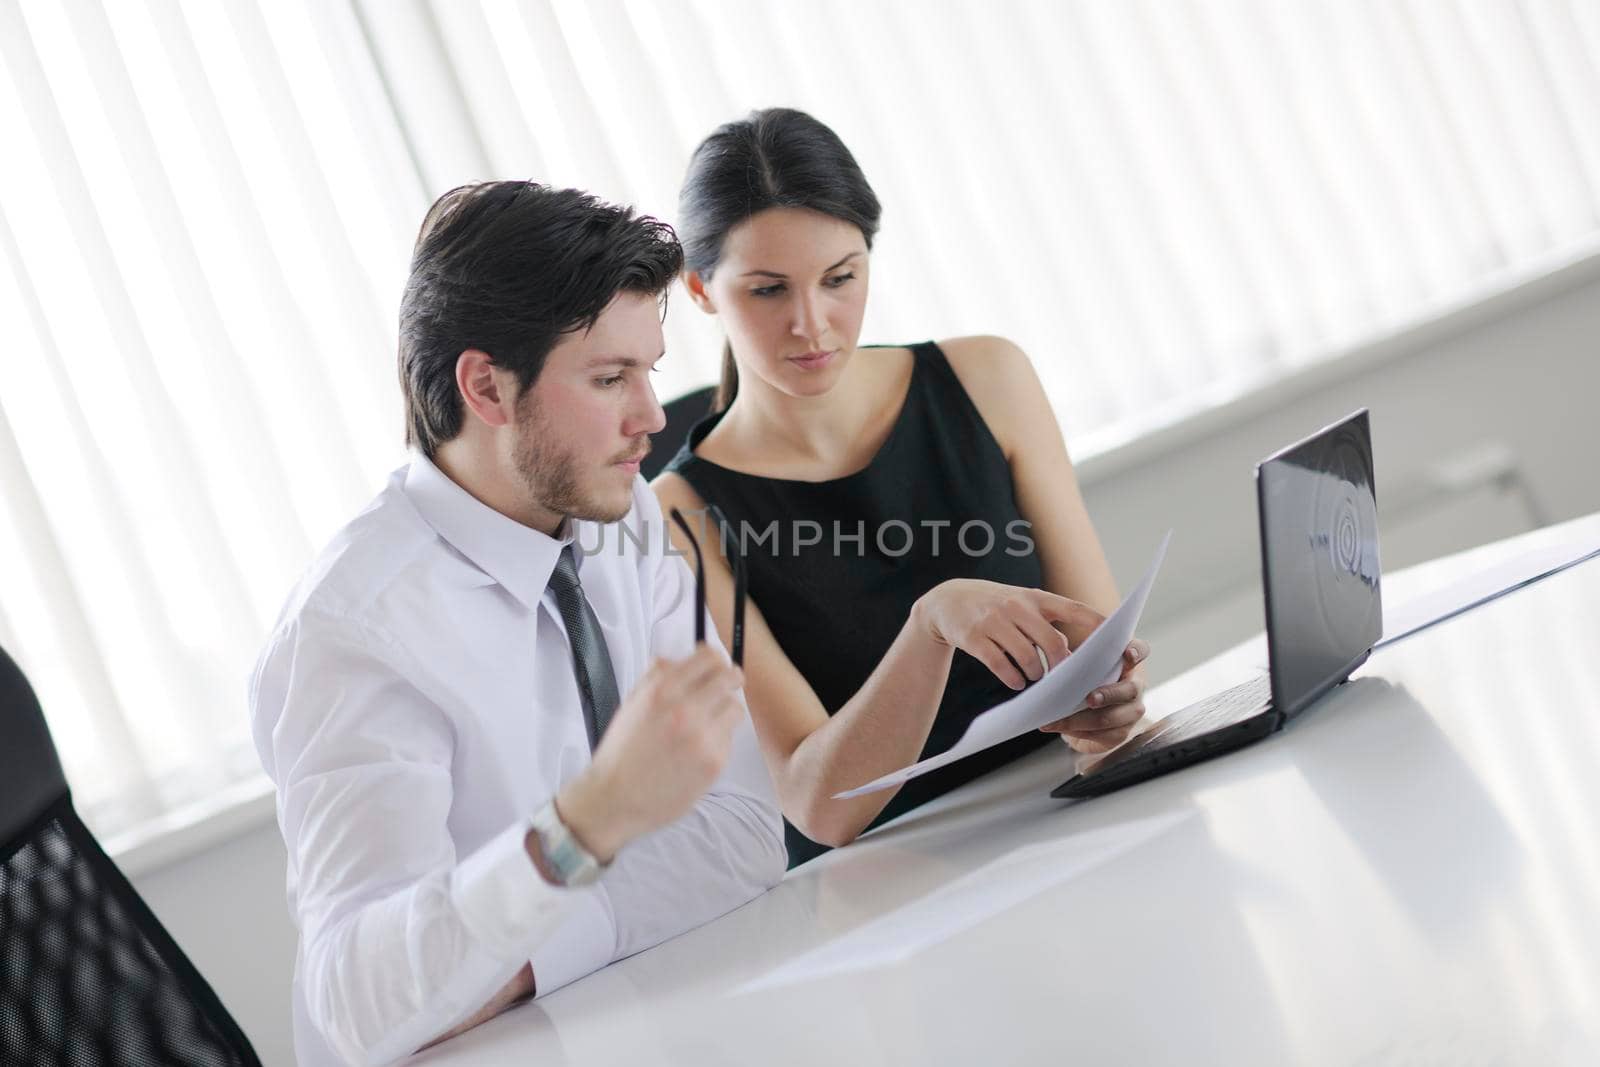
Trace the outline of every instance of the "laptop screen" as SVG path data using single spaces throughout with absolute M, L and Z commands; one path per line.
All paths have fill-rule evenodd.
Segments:
M 1267 459 L 1257 466 L 1257 485 L 1269 651 L 1274 702 L 1281 712 L 1292 716 L 1343 679 L 1365 658 L 1382 634 L 1377 516 L 1368 415 L 1365 409 Z

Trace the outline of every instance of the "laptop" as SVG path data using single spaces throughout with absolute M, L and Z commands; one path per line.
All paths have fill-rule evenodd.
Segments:
M 1180 710 L 1150 727 L 1051 791 L 1054 798 L 1101 795 L 1237 749 L 1275 733 L 1343 681 L 1367 659 L 1382 633 L 1377 516 L 1368 412 L 1365 408 L 1260 462 L 1255 468 L 1269 671 Z

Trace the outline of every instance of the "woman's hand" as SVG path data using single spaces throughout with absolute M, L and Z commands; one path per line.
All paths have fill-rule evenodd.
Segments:
M 1069 654 L 1068 634 L 1085 636 L 1104 619 L 1098 612 L 1076 601 L 1042 590 L 1018 587 L 977 579 L 953 579 L 943 582 L 919 598 L 912 612 L 935 641 L 962 650 L 984 663 L 1003 683 L 1018 691 L 1042 676 L 1046 669 L 1059 663 Z
M 1145 690 L 1144 662 L 1151 651 L 1147 642 L 1135 637 L 1125 651 L 1121 661 L 1123 669 L 1118 681 L 1093 690 L 1086 701 L 1086 707 L 1040 729 L 1060 734 L 1065 742 L 1076 751 L 1087 754 L 1101 754 L 1111 751 L 1127 739 L 1144 715 L 1143 695 Z

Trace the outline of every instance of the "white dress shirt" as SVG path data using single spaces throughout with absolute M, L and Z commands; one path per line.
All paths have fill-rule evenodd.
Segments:
M 523 846 L 529 816 L 588 765 L 591 757 L 567 637 L 548 582 L 563 543 L 511 520 L 475 499 L 419 454 L 337 535 L 294 590 L 251 678 L 250 701 L 256 750 L 277 788 L 277 812 L 288 855 L 288 902 L 300 934 L 294 989 L 297 1056 L 302 1067 L 344 1062 L 385 1063 L 404 1056 L 473 1014 L 530 960 L 539 995 L 731 910 L 781 880 L 786 866 L 781 817 L 747 717 L 740 725 L 725 772 L 685 818 L 625 846 L 597 884 L 579 890 L 544 882 Z M 654 494 L 637 478 L 630 513 L 619 526 L 568 521 L 586 595 L 601 626 L 624 699 L 654 657 L 682 658 L 693 650 L 694 578 L 683 558 L 666 554 L 667 536 Z

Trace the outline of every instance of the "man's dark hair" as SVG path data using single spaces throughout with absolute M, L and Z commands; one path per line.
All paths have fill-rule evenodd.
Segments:
M 556 189 L 526 181 L 499 181 L 461 186 L 442 195 L 427 212 L 418 236 L 401 305 L 399 329 L 399 373 L 406 411 L 406 441 L 433 459 L 439 446 L 460 434 L 464 412 L 454 375 L 462 351 L 479 348 L 519 380 L 519 398 L 536 380 L 549 353 L 567 332 L 590 329 L 619 292 L 662 295 L 682 267 L 682 250 L 670 225 L 572 189 Z

